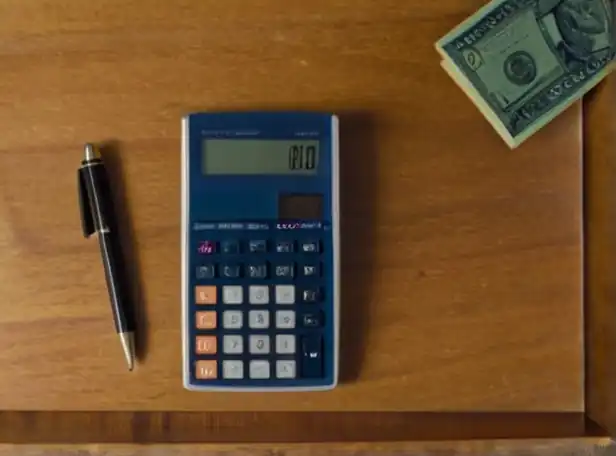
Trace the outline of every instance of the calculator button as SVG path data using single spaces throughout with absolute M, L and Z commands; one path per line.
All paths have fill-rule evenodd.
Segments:
M 197 379 L 217 379 L 217 361 L 213 360 L 200 360 L 202 361 L 197 361 L 195 365 L 196 371 L 195 375 Z
M 303 292 L 303 302 L 308 303 L 312 303 L 319 302 L 321 299 L 321 293 L 319 289 L 320 288 L 311 288 L 309 289 L 305 289 Z
M 217 293 L 216 286 L 195 286 L 195 300 L 196 304 L 207 305 L 211 305 L 216 304 L 217 300 Z
M 267 250 L 267 241 L 263 240 L 253 240 L 249 241 L 249 252 L 252 253 L 265 253 Z
M 243 340 L 242 336 L 238 335 L 224 335 L 223 338 L 223 354 L 243 354 Z
M 196 336 L 196 345 L 195 350 L 197 354 L 216 354 L 217 350 L 217 343 L 216 336 Z
M 301 251 L 304 253 L 319 253 L 320 251 L 320 243 L 317 241 L 311 241 L 309 242 L 305 242 L 301 244 Z
M 243 300 L 243 290 L 242 286 L 223 286 L 223 304 L 242 304 Z
M 215 269 L 214 265 L 203 265 L 205 266 L 200 266 L 196 268 L 196 275 L 197 279 L 211 279 L 215 277 Z
M 240 266 L 236 264 L 225 264 L 220 266 L 220 276 L 224 278 L 236 278 L 240 277 Z
M 315 328 L 323 326 L 323 314 L 320 312 L 310 312 L 308 313 L 304 313 L 301 320 L 302 322 L 302 326 L 306 328 Z
M 294 276 L 294 265 L 292 264 L 285 264 L 283 265 L 279 265 L 275 266 L 274 274 L 276 278 L 293 278 Z
M 316 277 L 320 276 L 320 265 L 316 264 L 312 264 L 314 265 L 304 265 L 302 269 L 302 275 L 305 277 Z
M 269 303 L 269 286 L 263 286 L 251 285 L 249 288 L 249 300 L 250 304 L 260 305 Z
M 201 311 L 196 313 L 196 329 L 215 329 L 217 325 L 217 317 L 216 312 L 212 311 Z
M 311 378 L 317 378 L 322 377 L 323 368 L 322 349 L 322 337 L 318 335 L 304 336 L 302 342 L 302 350 L 301 354 L 302 364 L 302 377 Z
M 292 379 L 296 377 L 296 362 L 293 360 L 278 360 L 276 363 L 276 377 L 280 379 Z
M 200 241 L 199 245 L 197 250 L 200 255 L 210 255 L 216 253 L 216 242 L 212 241 Z
M 268 335 L 250 335 L 250 354 L 270 354 L 270 339 Z
M 294 354 L 296 350 L 296 339 L 294 335 L 276 335 L 276 354 Z
M 222 242 L 221 251 L 225 254 L 235 254 L 239 253 L 240 249 L 239 243 L 238 241 L 228 240 L 230 241 L 226 241 Z
M 286 310 L 284 311 L 276 311 L 276 328 L 281 329 L 291 329 L 295 328 L 296 318 L 295 312 Z
M 228 379 L 243 379 L 244 375 L 244 367 L 242 361 L 232 360 L 225 360 L 222 364 L 222 368 L 223 378 Z
M 241 329 L 243 325 L 243 313 L 240 311 L 223 311 L 223 327 L 226 329 Z
M 256 279 L 263 279 L 267 277 L 267 265 L 265 264 L 252 264 L 247 266 L 247 273 L 248 277 Z
M 295 285 L 276 285 L 275 290 L 275 298 L 277 304 L 295 304 Z
M 249 367 L 250 379 L 266 379 L 270 378 L 270 366 L 269 361 L 263 360 L 251 360 Z
M 269 312 L 264 310 L 253 310 L 249 312 L 249 327 L 253 329 L 265 329 L 269 327 Z
M 294 252 L 294 242 L 292 241 L 278 241 L 276 245 L 276 252 L 279 253 L 290 253 Z

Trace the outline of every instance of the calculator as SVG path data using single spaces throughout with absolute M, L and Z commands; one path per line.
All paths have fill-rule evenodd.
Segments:
M 240 113 L 194 113 L 182 118 L 182 291 L 183 379 L 185 388 L 194 391 L 315 391 L 335 388 L 338 380 L 340 283 L 339 178 L 339 144 L 338 117 L 332 114 L 304 112 L 244 112 Z

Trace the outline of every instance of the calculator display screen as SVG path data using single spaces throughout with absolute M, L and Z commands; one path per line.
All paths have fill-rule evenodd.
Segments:
M 203 146 L 202 172 L 206 175 L 316 175 L 319 162 L 319 140 L 269 140 L 247 139 L 204 139 Z

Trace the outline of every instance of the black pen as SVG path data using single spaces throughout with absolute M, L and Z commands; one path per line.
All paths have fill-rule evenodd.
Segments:
M 86 238 L 97 232 L 115 326 L 130 370 L 134 368 L 134 340 L 135 324 L 132 304 L 127 281 L 126 269 L 124 265 L 116 219 L 113 206 L 111 190 L 105 167 L 98 149 L 90 144 L 86 144 L 84 150 L 84 158 L 78 172 L 79 195 L 83 233 Z

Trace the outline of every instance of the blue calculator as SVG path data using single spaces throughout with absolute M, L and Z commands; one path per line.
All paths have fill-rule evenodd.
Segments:
M 245 113 L 194 113 L 183 118 L 182 186 L 182 276 L 183 376 L 185 389 L 197 391 L 309 391 L 333 389 L 338 378 L 340 276 L 339 187 L 339 137 L 337 116 L 329 114 L 286 112 L 249 112 Z

